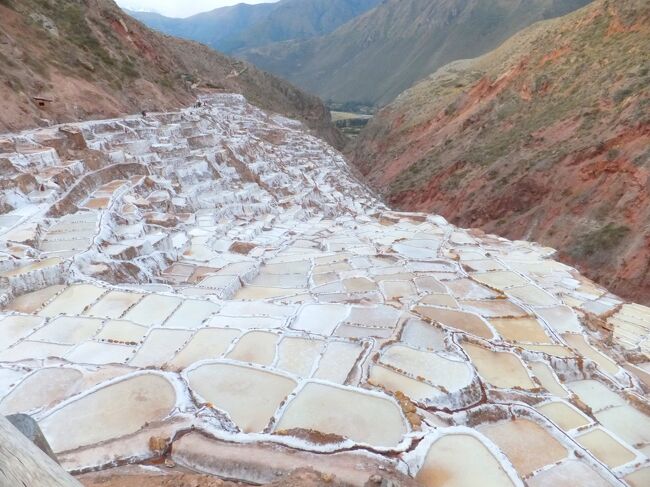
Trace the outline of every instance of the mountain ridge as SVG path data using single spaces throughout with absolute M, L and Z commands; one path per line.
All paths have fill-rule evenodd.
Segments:
M 131 15 L 151 27 L 167 34 L 197 41 L 224 52 L 229 53 L 270 43 L 288 40 L 305 39 L 331 32 L 344 23 L 379 4 L 382 0 L 282 0 L 275 3 L 246 4 L 242 3 L 233 6 L 223 7 L 181 19 L 171 18 L 156 14 L 126 11 Z
M 388 104 L 400 93 L 448 62 L 477 56 L 495 48 L 513 34 L 536 21 L 565 14 L 587 4 L 591 0 L 442 0 L 434 2 L 427 0 L 386 0 L 375 8 L 353 19 L 328 35 L 302 41 L 289 41 L 238 51 L 237 55 L 264 69 L 291 81 L 326 100 L 338 103 L 352 102 L 372 106 Z

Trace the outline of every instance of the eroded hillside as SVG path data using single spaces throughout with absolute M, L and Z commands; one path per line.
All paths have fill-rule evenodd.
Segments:
M 650 3 L 640 0 L 600 1 L 564 18 L 539 24 L 517 35 L 494 52 L 475 60 L 451 64 L 400 96 L 374 119 L 354 150 L 354 162 L 391 204 L 406 209 L 437 212 L 464 226 L 478 227 L 514 238 L 533 239 L 561 250 L 562 260 L 579 265 L 586 274 L 626 296 L 650 303 L 650 22 Z
M 101 472 L 78 477 L 90 485 L 144 486 L 149 485 L 221 485 L 218 479 L 181 476 L 183 469 L 231 480 L 286 486 L 438 486 L 444 481 L 458 486 L 521 487 L 622 486 L 645 487 L 650 473 L 650 308 L 624 301 L 553 258 L 553 249 L 458 228 L 437 215 L 391 211 L 352 175 L 342 155 L 304 130 L 303 124 L 254 108 L 240 94 L 205 98 L 200 108 L 32 130 L 9 135 L 0 139 L 3 208 L 0 225 L 0 414 L 27 413 L 36 419 L 63 466 L 74 473 Z M 321 474 L 289 474 L 302 466 L 317 469 Z
M 153 32 L 124 13 L 110 0 L 1 0 L 0 6 L 0 132 L 55 122 L 61 122 L 117 116 L 121 114 L 166 109 L 187 105 L 196 99 L 196 89 L 203 89 L 243 93 L 252 102 L 263 108 L 302 120 L 336 146 L 343 140 L 331 124 L 329 114 L 318 98 L 305 94 L 289 84 L 246 63 L 229 58 L 197 43 L 176 39 Z

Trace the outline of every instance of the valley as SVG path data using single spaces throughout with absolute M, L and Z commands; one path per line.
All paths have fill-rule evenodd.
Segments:
M 361 132 L 364 127 L 366 127 L 372 118 L 372 115 L 368 115 L 360 113 L 342 112 L 332 111 L 332 121 L 337 128 L 345 135 L 349 138 L 354 140 Z

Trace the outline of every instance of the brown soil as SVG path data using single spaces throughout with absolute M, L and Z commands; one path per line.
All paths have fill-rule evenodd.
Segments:
M 227 481 L 211 476 L 179 471 L 174 469 L 157 473 L 155 471 L 143 473 L 141 467 L 134 466 L 130 467 L 123 467 L 100 472 L 81 475 L 76 478 L 86 487 L 242 487 L 251 484 Z M 296 470 L 288 476 L 270 484 L 264 484 L 268 487 L 338 487 L 343 485 L 334 477 L 311 470 Z

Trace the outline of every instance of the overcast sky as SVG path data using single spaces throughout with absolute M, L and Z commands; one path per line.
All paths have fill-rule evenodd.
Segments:
M 185 17 L 220 7 L 242 3 L 254 4 L 263 3 L 271 3 L 279 0 L 115 0 L 122 7 L 135 10 L 153 11 L 167 16 L 176 17 Z

